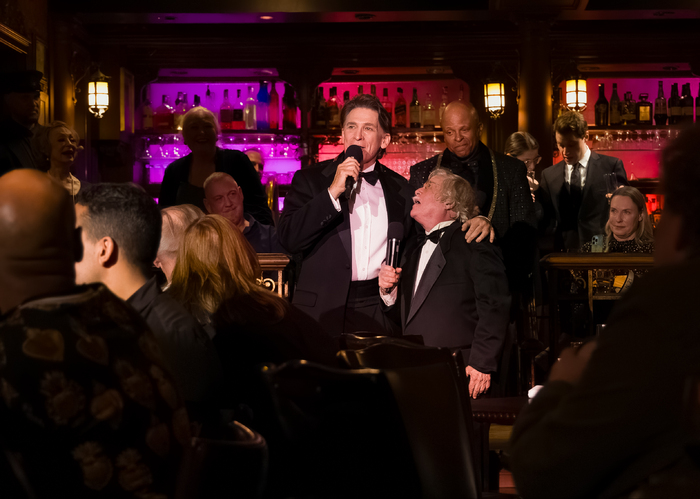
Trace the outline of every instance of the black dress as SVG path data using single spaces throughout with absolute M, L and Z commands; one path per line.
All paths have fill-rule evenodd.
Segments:
M 265 224 L 273 225 L 272 215 L 267 203 L 267 198 L 259 176 L 247 156 L 240 151 L 217 148 L 215 159 L 215 171 L 227 173 L 232 176 L 242 190 L 244 197 L 244 211 L 251 214 L 255 219 Z M 173 162 L 166 168 L 159 197 L 159 207 L 164 208 L 170 206 L 185 204 L 193 204 L 206 212 L 203 202 L 204 192 L 203 188 L 191 185 L 188 181 L 190 169 L 192 162 L 192 153 Z

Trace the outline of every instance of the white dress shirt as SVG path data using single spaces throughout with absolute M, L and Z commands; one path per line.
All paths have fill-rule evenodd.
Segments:
M 352 281 L 372 280 L 379 275 L 380 268 L 386 256 L 386 252 L 388 225 L 388 218 L 383 190 L 379 180 L 374 186 L 367 182 L 361 180 L 355 183 L 349 202 L 349 208 L 352 248 Z M 339 200 L 333 198 L 329 189 L 329 194 L 334 205 L 339 212 L 341 209 Z M 376 163 L 362 171 L 369 172 L 374 170 Z
M 590 149 L 586 146 L 586 150 L 582 159 L 577 163 L 581 165 L 579 169 L 580 173 L 581 183 L 581 190 L 585 185 L 586 179 L 587 165 L 590 159 L 591 153 Z M 570 184 L 571 176 L 575 165 L 566 164 L 565 177 L 566 183 Z

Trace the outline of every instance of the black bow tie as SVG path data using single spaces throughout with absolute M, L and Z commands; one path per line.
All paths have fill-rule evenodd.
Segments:
M 441 236 L 445 231 L 448 227 L 442 227 L 442 228 L 435 230 L 429 234 L 425 234 L 419 235 L 419 246 L 423 246 L 428 240 L 436 244 L 439 242 Z
M 369 182 L 372 186 L 376 185 L 377 182 L 379 178 L 376 169 L 368 172 L 362 172 L 361 171 L 360 176 L 364 181 Z

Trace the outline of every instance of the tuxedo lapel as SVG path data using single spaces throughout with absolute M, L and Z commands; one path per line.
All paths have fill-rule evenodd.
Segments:
M 347 255 L 347 261 L 352 262 L 352 243 L 348 201 L 343 193 L 339 199 L 341 208 L 342 220 L 335 230 L 336 230 Z M 332 183 L 339 165 L 344 159 L 344 153 L 341 153 L 335 160 L 322 170 L 322 174 L 326 177 L 327 189 Z
M 404 222 L 405 204 L 405 200 L 398 192 L 399 188 L 398 184 L 391 179 L 386 173 L 386 167 L 377 161 L 375 167 L 384 195 L 387 212 L 388 223 L 397 222 Z
M 582 199 L 584 199 L 588 196 L 590 191 L 594 188 L 595 180 L 603 176 L 598 174 L 599 160 L 599 155 L 592 150 L 587 166 L 586 171 L 586 178 L 584 188 L 583 187 Z

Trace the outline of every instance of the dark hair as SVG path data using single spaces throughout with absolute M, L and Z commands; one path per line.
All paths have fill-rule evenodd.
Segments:
M 92 241 L 106 237 L 111 237 L 128 262 L 138 267 L 144 274 L 148 274 L 156 257 L 160 242 L 162 222 L 161 214 L 154 200 L 140 187 L 132 183 L 100 183 L 81 188 L 75 202 L 86 207 L 88 212 L 84 218 L 83 229 Z
M 531 150 L 539 149 L 539 143 L 530 133 L 518 131 L 510 135 L 506 141 L 504 148 L 504 153 L 508 155 L 516 158 L 522 154 Z
M 669 211 L 681 217 L 683 225 L 683 230 L 689 241 L 692 254 L 697 256 L 700 252 L 700 197 L 696 189 L 700 183 L 700 151 L 698 147 L 700 140 L 700 125 L 696 124 L 682 131 L 679 136 L 668 145 L 662 153 L 661 174 L 661 191 L 664 195 L 664 210 Z
M 553 128 L 555 133 L 559 133 L 561 135 L 565 135 L 571 133 L 578 139 L 583 139 L 586 135 L 588 131 L 588 125 L 581 113 L 574 111 L 568 111 L 559 116 L 555 122 Z
M 391 116 L 386 110 L 376 96 L 369 94 L 358 94 L 343 105 L 340 114 L 341 125 L 344 129 L 346 119 L 349 113 L 356 108 L 364 108 L 378 112 L 378 122 L 380 127 L 384 133 L 391 134 Z M 381 159 L 386 150 L 381 148 L 376 159 Z

